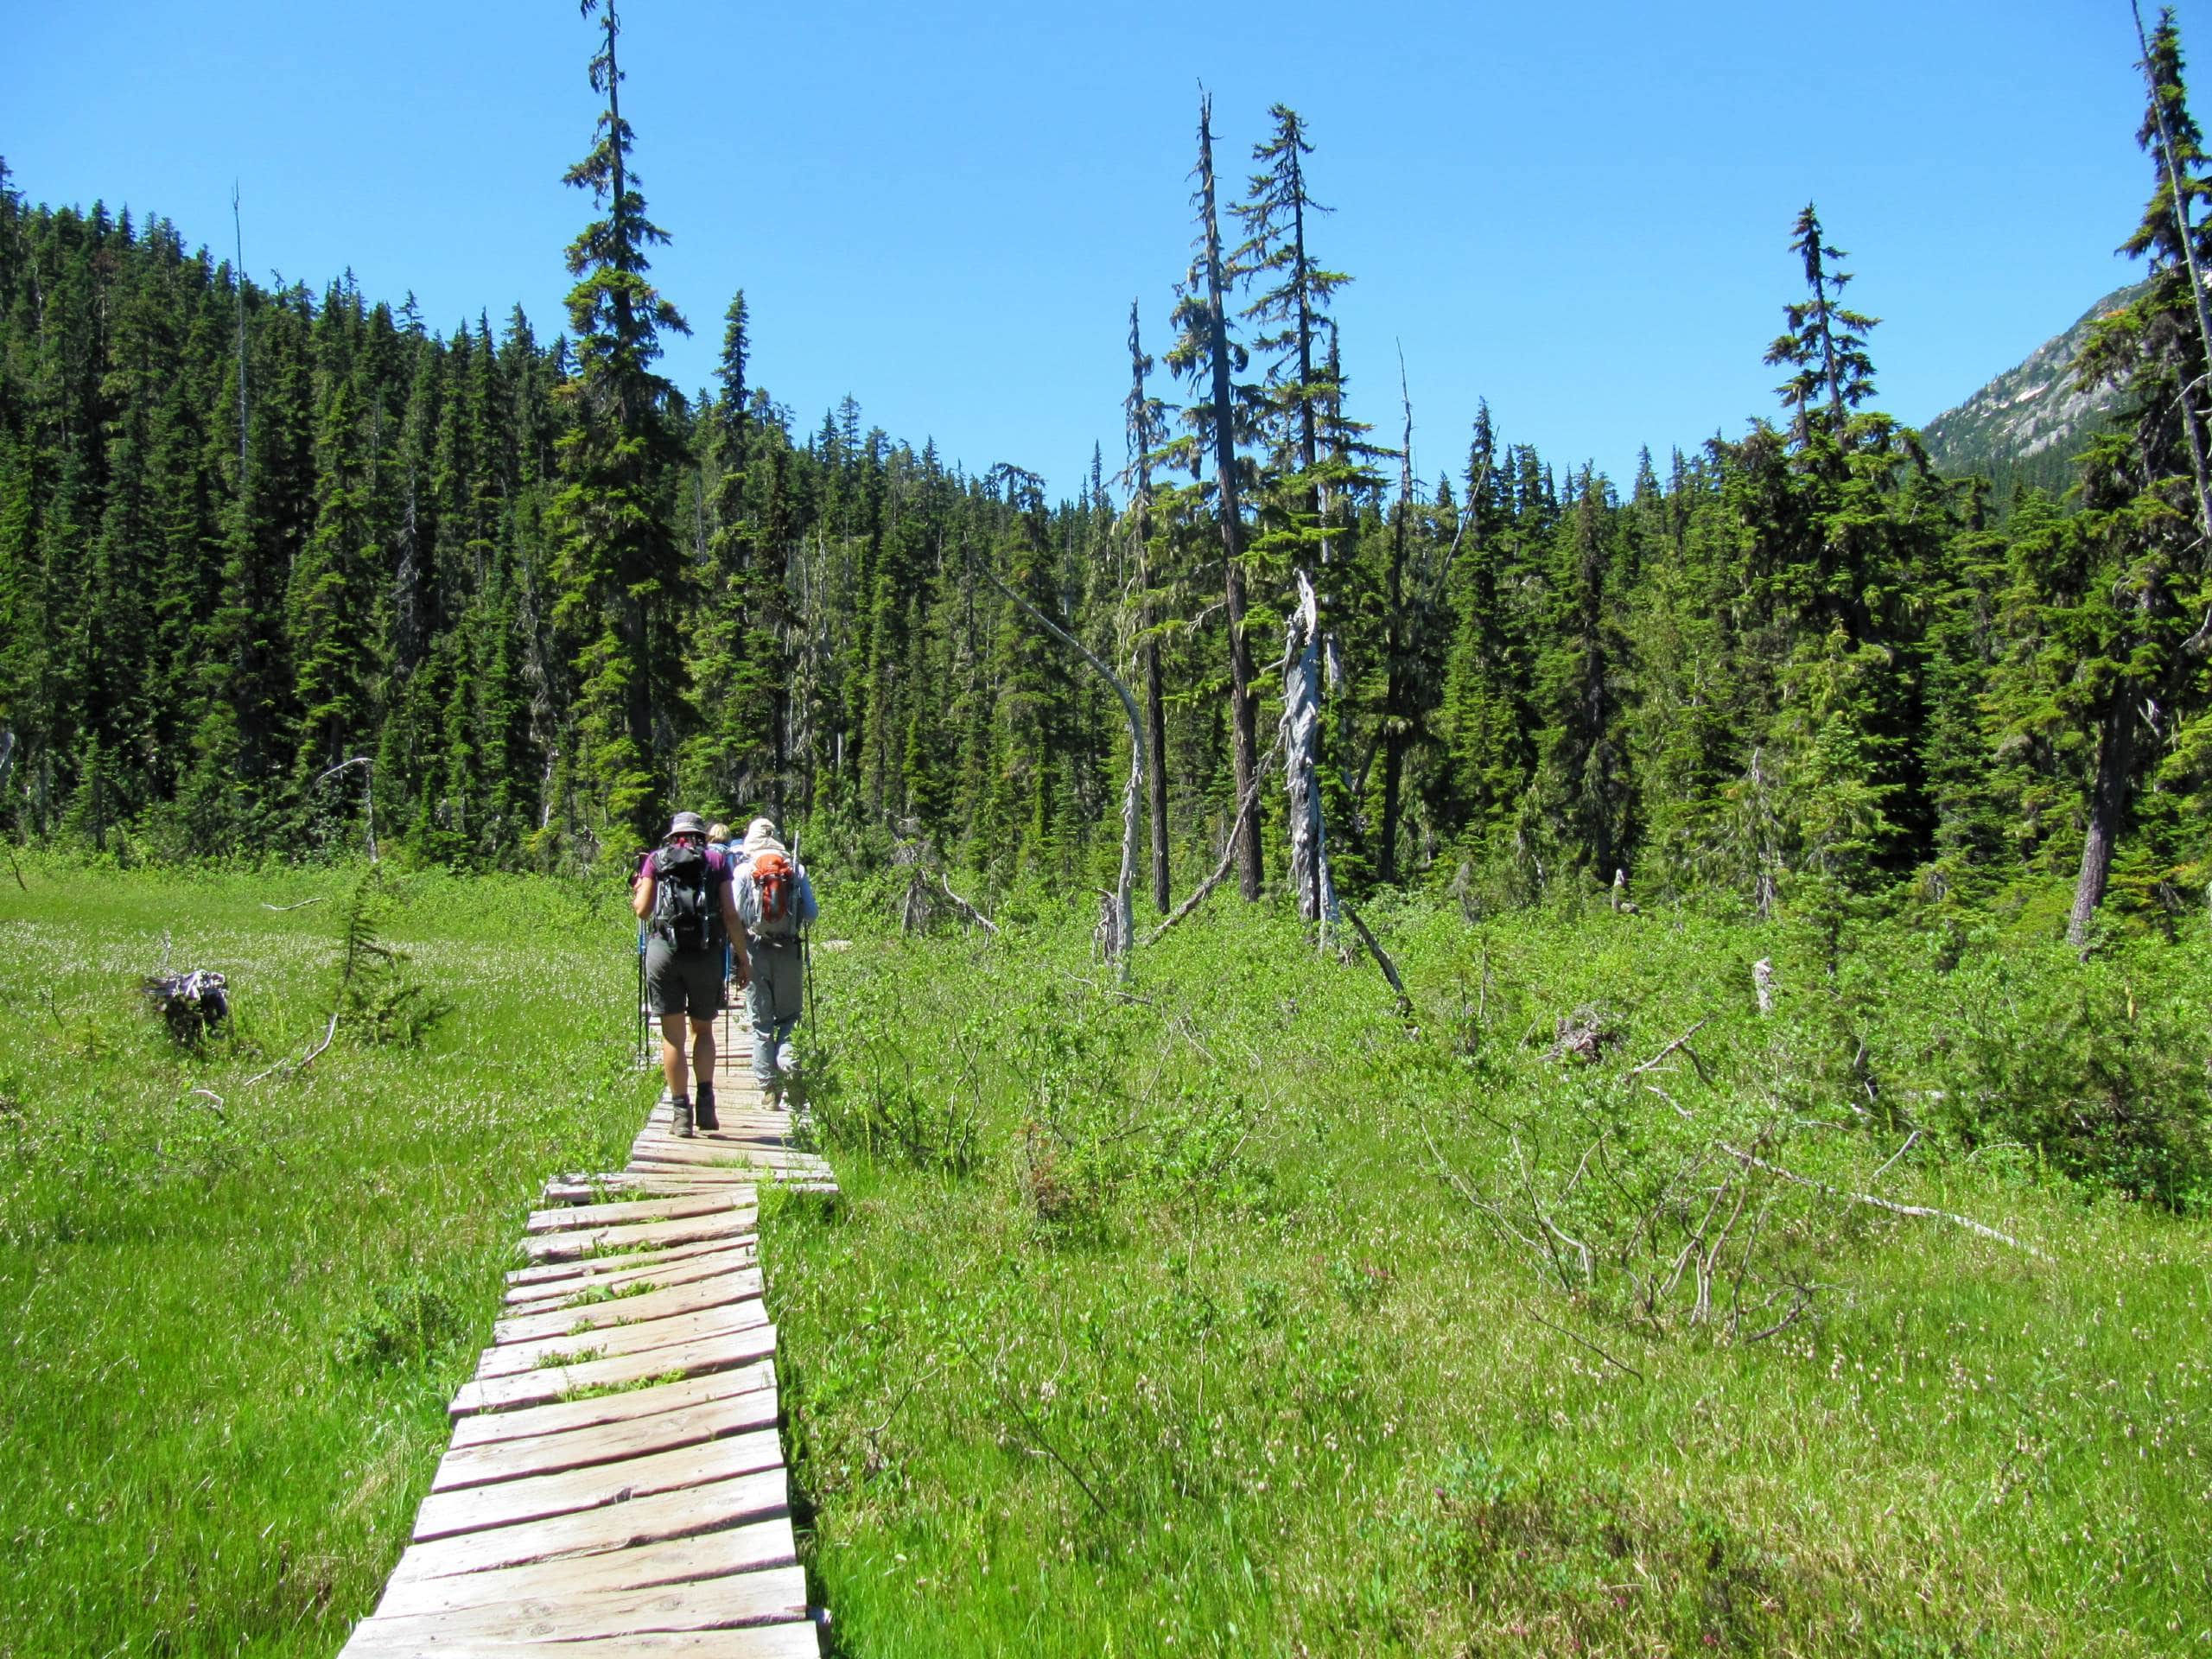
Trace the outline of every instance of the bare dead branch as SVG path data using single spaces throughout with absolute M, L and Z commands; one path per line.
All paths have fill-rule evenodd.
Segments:
M 1195 910 L 1224 878 L 1235 862 L 1238 840 L 1236 830 L 1253 807 L 1261 787 L 1281 747 L 1280 738 L 1260 759 L 1250 784 L 1231 821 L 1231 831 L 1222 859 L 1212 873 L 1144 939 L 1143 944 L 1148 948 Z
M 1631 1069 L 1625 1076 L 1632 1079 L 1656 1067 L 1671 1054 L 1678 1051 L 1687 1054 L 1695 1066 L 1701 1080 L 1710 1086 L 1712 1078 L 1703 1062 L 1688 1046 L 1689 1039 L 1709 1021 L 1709 1018 L 1700 1020 L 1669 1043 L 1650 1058 Z
M 324 1034 L 321 1041 L 296 1061 L 285 1060 L 246 1080 L 245 1086 L 253 1086 L 282 1071 L 294 1074 L 304 1070 L 331 1046 L 340 1019 L 340 1008 L 334 1007 Z
M 1792 1286 L 1797 1298 L 1789 1311 L 1780 1320 L 1743 1338 L 1745 1343 L 1755 1343 L 1777 1334 L 1796 1322 L 1812 1304 L 1813 1293 L 1803 1286 Z
M 1916 1128 L 1910 1132 L 1906 1140 L 1891 1156 L 1879 1166 L 1870 1179 L 1870 1185 L 1878 1184 L 1885 1173 L 1909 1152 L 1921 1136 L 1921 1130 Z
M 1722 1141 L 1719 1148 L 1741 1161 L 1789 1181 L 1853 1203 L 1909 1217 L 1942 1219 L 2048 1262 L 2057 1259 L 2046 1251 L 1967 1217 L 1932 1207 L 1901 1204 L 1867 1194 L 1850 1192 L 1781 1167 Z
M 310 898 L 290 905 L 274 905 L 263 900 L 262 907 L 271 912 L 283 913 L 313 906 L 327 901 L 327 894 Z
M 946 894 L 973 922 L 979 925 L 989 935 L 997 937 L 999 931 L 995 924 L 978 909 L 950 888 L 948 877 L 940 873 L 940 881 Z
M 1602 1348 L 1529 1308 L 1522 1309 L 1537 1322 L 1561 1335 L 1623 1371 L 1636 1377 L 1640 1382 L 1645 1380 L 1643 1373 L 1637 1368 L 1618 1358 Z
M 1341 906 L 1343 913 L 1351 923 L 1395 995 L 1400 1014 L 1410 1015 L 1413 1005 L 1404 983 L 1395 964 L 1363 918 L 1348 903 Z

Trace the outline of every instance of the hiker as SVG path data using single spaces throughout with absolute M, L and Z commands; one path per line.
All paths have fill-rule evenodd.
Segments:
M 804 993 L 800 931 L 817 918 L 818 908 L 808 876 L 777 837 L 774 823 L 762 817 L 748 824 L 733 883 L 733 906 L 743 928 L 751 970 L 746 1003 L 753 1032 L 754 1078 L 771 1105 L 779 1103 L 785 1075 L 797 1068 L 788 1041 L 801 1016 Z
M 730 826 L 718 819 L 707 829 L 707 845 L 709 852 L 720 854 L 734 876 L 739 861 L 741 845 L 733 836 Z M 725 1002 L 728 995 L 728 987 L 735 984 L 734 930 L 732 938 L 725 941 Z
M 648 927 L 645 964 L 649 1005 L 662 1023 L 662 1065 L 671 1101 L 673 1133 L 681 1138 L 718 1128 L 713 1080 L 715 1055 L 714 1020 L 723 1004 L 725 947 L 733 953 L 736 983 L 745 987 L 750 974 L 748 954 L 733 901 L 730 868 L 724 856 L 707 848 L 707 827 L 698 814 L 677 813 L 662 846 L 646 856 L 633 883 L 633 912 Z M 696 1076 L 696 1091 L 688 1088 L 684 1026 L 688 1016 L 690 1036 L 689 1071 Z

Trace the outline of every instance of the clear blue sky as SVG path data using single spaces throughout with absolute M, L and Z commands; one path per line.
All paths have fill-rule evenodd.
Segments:
M 753 315 L 754 375 L 810 426 L 849 391 L 871 422 L 976 469 L 1012 460 L 1071 490 L 1098 439 L 1118 467 L 1128 303 L 1141 301 L 1148 348 L 1163 350 L 1173 283 L 1187 264 L 1197 86 L 1212 89 L 1223 169 L 1239 177 L 1272 101 L 1293 104 L 1311 124 L 1315 194 L 1337 209 L 1313 237 L 1319 256 L 1356 276 L 1338 307 L 1357 413 L 1396 436 L 1398 346 L 1407 359 L 1422 475 L 1459 466 L 1478 397 L 1488 397 L 1502 433 L 1564 465 L 1590 459 L 1625 483 L 1639 445 L 1688 447 L 1776 407 L 1761 355 L 1802 278 L 1785 245 L 1797 208 L 1815 199 L 1872 314 L 1880 407 L 1921 423 L 2063 327 L 2132 270 L 2110 251 L 2138 220 L 2152 172 L 2132 137 L 2144 104 L 2125 0 L 1872 0 L 1827 9 L 1770 3 L 1242 3 L 1175 10 L 1002 3 L 754 6 L 635 0 L 624 10 L 625 102 L 652 214 L 675 236 L 655 274 L 696 331 L 670 344 L 665 367 L 687 389 L 707 382 L 731 292 L 743 285 Z M 248 269 L 321 283 L 350 265 L 372 297 L 415 293 L 436 327 L 522 302 L 544 338 L 563 327 L 562 251 L 588 205 L 559 175 L 587 147 L 596 103 L 584 79 L 592 34 L 569 0 L 375 6 L 13 3 L 0 149 L 29 198 L 163 213 L 188 238 L 228 251 L 232 180 L 243 192 Z M 2212 53 L 2212 0 L 2182 5 L 2185 44 Z

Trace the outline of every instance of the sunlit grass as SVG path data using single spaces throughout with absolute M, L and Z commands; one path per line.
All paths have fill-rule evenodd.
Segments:
M 319 1039 L 330 1007 L 337 902 L 278 914 L 263 906 L 346 891 L 353 872 L 123 875 L 29 862 L 30 893 L 0 890 L 0 1317 L 10 1339 L 1 1380 L 0 1653 L 41 1655 L 332 1652 L 378 1596 L 450 1429 L 443 1408 L 487 1338 L 523 1218 L 549 1173 L 617 1167 L 652 1090 L 628 1068 L 632 959 L 620 918 L 554 882 L 397 878 L 384 932 L 453 1011 L 419 1049 L 365 1049 L 340 1037 L 302 1077 L 245 1081 Z M 136 994 L 137 979 L 160 965 L 166 936 L 173 967 L 214 967 L 230 976 L 238 1031 L 197 1057 L 176 1052 Z
M 1828 971 L 1817 942 L 1791 931 L 1662 916 L 1507 918 L 1479 927 L 1418 906 L 1374 916 L 1420 1004 L 1408 1030 L 1367 961 L 1316 960 L 1291 925 L 1220 909 L 1142 963 L 1125 999 L 1090 959 L 1084 917 L 999 942 L 869 938 L 821 963 L 828 1058 L 817 1108 L 847 1198 L 840 1208 L 791 1201 L 764 1217 L 764 1264 L 812 1531 L 809 1566 L 850 1654 L 2157 1654 L 2212 1650 L 2212 1242 L 2205 1224 L 2063 1180 L 2017 1147 L 1974 1157 L 1934 1129 L 1885 1173 L 1916 1113 L 1961 1094 L 1966 1010 L 2000 1044 L 2082 969 L 2031 938 L 1993 936 L 1946 966 L 1910 927 L 1870 936 Z M 1445 1172 L 1485 1192 L 1510 1178 L 1516 1138 L 1540 1178 L 1562 1183 L 1599 1125 L 1630 1144 L 1684 1130 L 1685 1120 L 1621 1076 L 1701 1018 L 1697 1070 L 1649 1074 L 1698 1124 L 1783 1115 L 1788 1163 L 1840 1185 L 1969 1214 L 2055 1253 L 2055 1267 L 1945 1223 L 1839 1205 L 1794 1187 L 1776 1209 L 1775 1236 L 1817 1287 L 1810 1313 L 1764 1341 L 1624 1319 L 1603 1288 L 1562 1294 L 1541 1258 L 1491 1228 Z M 2212 961 L 2200 944 L 2128 955 L 2131 1018 L 2195 1020 L 2176 1066 L 2204 1065 Z M 1621 1036 L 1598 1066 L 1546 1058 L 1558 1016 L 1592 1005 Z M 1783 1005 L 1761 1020 L 1748 969 L 1773 958 Z M 1867 1079 L 1912 1103 L 1853 1114 Z

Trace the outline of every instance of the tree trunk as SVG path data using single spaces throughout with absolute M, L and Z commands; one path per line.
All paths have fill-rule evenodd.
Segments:
M 2067 934 L 2069 943 L 2078 950 L 2086 950 L 2089 926 L 2106 892 L 2133 760 L 2136 721 L 2132 697 L 2125 686 L 2115 689 L 2101 723 L 2096 770 L 2091 792 L 2089 817 Z
M 1231 832 L 1237 847 L 1241 894 L 1249 902 L 1260 898 L 1263 876 L 1256 797 L 1250 786 L 1257 765 L 1255 700 L 1251 689 L 1252 664 L 1244 630 L 1245 595 L 1241 559 L 1241 519 L 1236 477 L 1234 411 L 1224 299 L 1225 291 L 1211 133 L 1211 97 L 1203 99 L 1199 134 L 1204 254 L 1208 296 L 1208 325 L 1217 491 L 1225 563 L 1224 592 L 1231 670 L 1230 709 L 1236 789 L 1240 808 Z
M 1317 594 L 1305 571 L 1295 571 L 1299 602 L 1287 629 L 1284 723 L 1291 871 L 1302 918 L 1325 925 L 1337 918 L 1338 908 L 1328 863 L 1317 764 L 1320 728 L 1319 683 L 1320 632 Z
M 1142 352 L 1137 301 L 1132 300 L 1129 340 L 1133 374 L 1128 423 L 1135 486 L 1133 505 L 1137 546 L 1139 588 L 1147 596 L 1139 607 L 1137 622 L 1145 699 L 1145 730 L 1152 764 L 1148 781 L 1152 884 L 1156 907 L 1164 916 L 1172 902 L 1167 835 L 1167 800 L 1166 779 L 1164 698 L 1157 639 L 1152 637 L 1150 547 L 1150 449 L 1154 435 L 1145 378 L 1152 360 Z
M 1172 900 L 1167 834 L 1167 792 L 1164 759 L 1166 741 L 1163 688 L 1157 641 L 1147 639 L 1143 647 L 1147 726 L 1151 764 L 1149 787 L 1152 883 L 1156 907 L 1164 915 L 1170 909 Z

